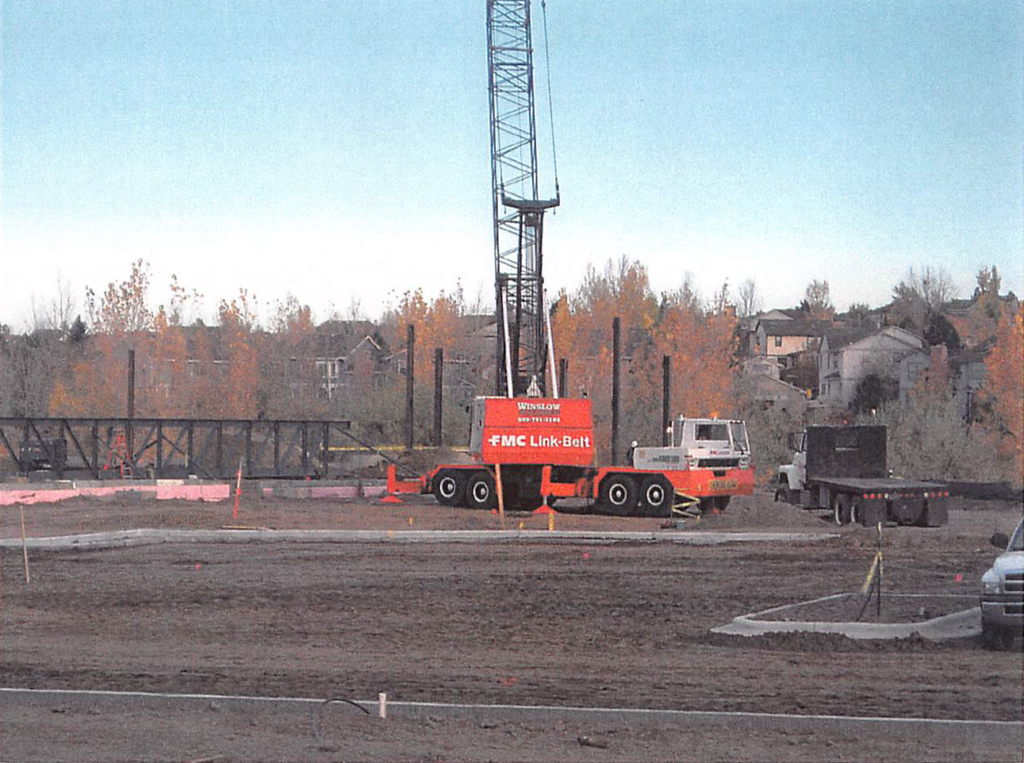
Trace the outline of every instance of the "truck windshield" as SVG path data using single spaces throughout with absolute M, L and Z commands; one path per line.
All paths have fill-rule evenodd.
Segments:
M 727 441 L 729 440 L 727 424 L 723 423 L 699 423 L 696 428 L 696 440 Z
M 749 451 L 749 447 L 744 423 L 739 421 L 734 421 L 729 424 L 732 437 L 734 449 L 741 452 L 745 453 Z

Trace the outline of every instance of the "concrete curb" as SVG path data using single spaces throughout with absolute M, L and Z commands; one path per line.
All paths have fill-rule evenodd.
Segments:
M 726 543 L 806 543 L 822 541 L 835 536 L 827 533 L 762 533 L 690 532 L 684 533 L 515 530 L 395 531 L 367 530 L 336 531 L 332 530 L 187 530 L 138 529 L 133 530 L 26 539 L 25 544 L 28 548 L 44 550 L 117 548 L 165 543 L 269 543 L 282 542 L 315 543 L 459 543 L 504 542 L 582 544 L 610 544 L 620 542 L 668 543 L 680 545 L 714 545 Z M 0 547 L 17 548 L 23 544 L 20 538 L 0 539 Z
M 859 596 L 858 594 L 842 593 L 809 601 L 783 606 L 735 617 L 729 624 L 712 629 L 713 633 L 751 637 L 771 633 L 783 633 L 800 632 L 843 635 L 853 639 L 894 639 L 907 638 L 916 635 L 935 641 L 971 637 L 981 634 L 980 608 L 976 606 L 968 609 L 925 621 L 913 623 L 870 623 L 814 621 L 777 621 L 760 619 L 766 615 L 832 600 Z M 888 594 L 893 597 L 901 594 Z

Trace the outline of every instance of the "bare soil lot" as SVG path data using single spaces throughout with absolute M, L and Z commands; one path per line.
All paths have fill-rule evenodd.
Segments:
M 975 638 L 936 643 L 917 638 L 875 642 L 809 634 L 731 637 L 709 633 L 737 615 L 860 588 L 874 553 L 875 531 L 831 526 L 817 516 L 760 496 L 736 500 L 725 514 L 705 516 L 694 530 L 660 530 L 661 521 L 558 513 L 557 529 L 641 529 L 670 533 L 744 529 L 836 532 L 839 536 L 819 543 L 736 543 L 714 546 L 638 543 L 537 545 L 524 543 L 418 544 L 168 544 L 97 551 L 30 551 L 32 583 L 24 583 L 20 548 L 0 551 L 0 687 L 370 699 L 382 691 L 401 701 L 638 708 L 1021 722 L 1024 671 L 1020 652 L 987 652 Z M 365 760 L 819 760 L 1020 760 L 1020 750 L 963 740 L 940 744 L 924 739 L 783 733 L 775 728 L 742 734 L 644 726 L 614 720 L 584 727 L 567 721 L 365 720 L 345 715 L 346 731 L 317 743 L 306 719 L 217 711 L 83 710 L 76 705 L 33 707 L 0 698 L 0 758 L 33 760 Z M 425 497 L 398 504 L 263 500 L 246 494 L 237 523 L 231 505 L 88 500 L 25 507 L 26 534 L 35 537 L 140 527 L 216 528 L 234 524 L 282 529 L 498 529 L 502 519 L 493 514 L 441 508 Z M 946 528 L 893 528 L 884 530 L 886 589 L 901 593 L 972 594 L 996 552 L 987 542 L 993 531 L 1010 532 L 1022 508 L 1011 503 L 959 503 Z M 20 538 L 20 512 L 9 507 L 0 512 L 0 538 Z M 545 515 L 506 516 L 505 527 L 545 528 Z

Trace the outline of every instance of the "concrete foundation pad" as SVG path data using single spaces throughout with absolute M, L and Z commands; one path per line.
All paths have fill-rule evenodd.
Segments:
M 972 637 L 981 634 L 980 608 L 976 606 L 922 622 L 883 623 L 771 620 L 763 619 L 766 615 L 794 609 L 811 604 L 835 599 L 855 597 L 859 594 L 843 593 L 808 602 L 803 602 L 739 616 L 727 625 L 712 629 L 712 632 L 730 635 L 755 636 L 773 633 L 786 633 L 799 632 L 825 634 L 838 634 L 854 639 L 896 639 L 907 638 L 915 635 L 935 641 Z

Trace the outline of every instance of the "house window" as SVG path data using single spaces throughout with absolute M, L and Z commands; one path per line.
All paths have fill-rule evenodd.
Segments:
M 783 336 L 779 335 L 774 337 L 774 346 L 778 348 L 782 347 L 782 337 Z

